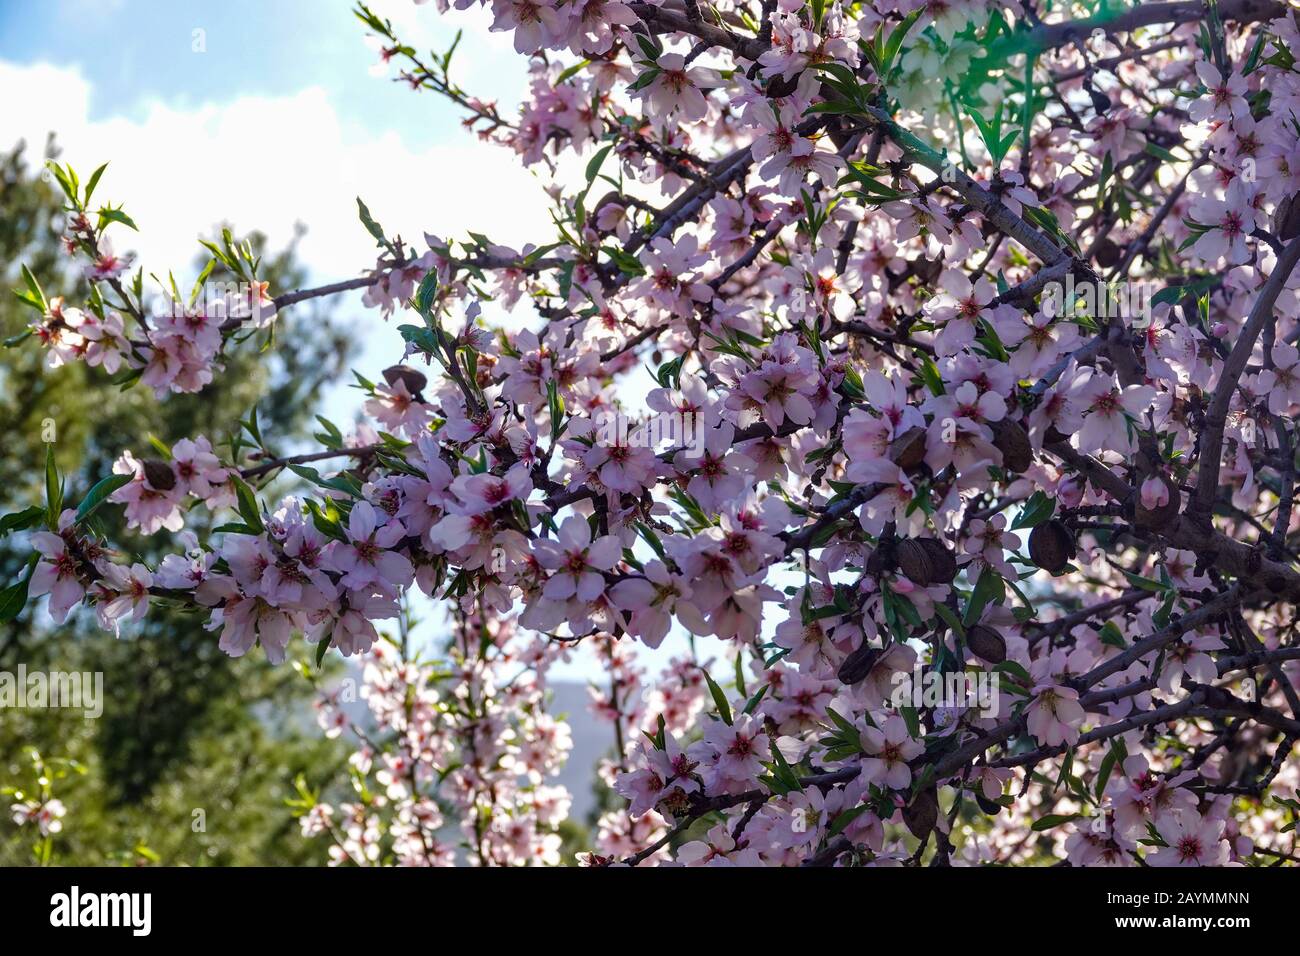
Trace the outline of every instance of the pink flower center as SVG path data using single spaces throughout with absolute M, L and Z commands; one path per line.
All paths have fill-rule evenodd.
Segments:
M 1191 860 L 1198 859 L 1202 852 L 1202 846 L 1199 840 L 1193 836 L 1185 836 L 1179 842 L 1177 848 L 1181 859 L 1186 860 Z

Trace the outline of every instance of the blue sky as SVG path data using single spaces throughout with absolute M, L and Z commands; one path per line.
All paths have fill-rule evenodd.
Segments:
M 327 89 L 341 116 L 374 132 L 397 131 L 416 149 L 460 135 L 453 110 L 426 104 L 413 123 L 413 96 L 400 83 L 372 80 L 366 74 L 375 57 L 362 40 L 364 29 L 345 0 L 42 0 L 0 0 L 0 57 L 15 63 L 45 62 L 79 66 L 92 85 L 91 117 L 124 116 L 140 119 L 147 103 L 158 99 L 180 109 L 233 99 L 241 94 L 291 94 L 311 85 Z M 473 70 L 476 93 L 515 102 L 520 91 L 517 57 L 495 56 L 492 70 Z M 456 25 L 429 8 L 418 20 L 428 33 L 427 44 L 444 50 L 455 37 Z M 462 59 L 482 62 L 486 46 L 476 33 L 465 39 Z M 201 55 L 195 53 L 196 38 L 207 48 Z

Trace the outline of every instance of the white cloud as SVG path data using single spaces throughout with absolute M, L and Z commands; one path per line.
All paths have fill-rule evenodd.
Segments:
M 192 281 L 199 237 L 210 237 L 218 224 L 229 221 L 240 234 L 256 229 L 266 233 L 273 251 L 288 244 L 299 221 L 308 227 L 298 252 L 314 284 L 354 277 L 374 264 L 377 248 L 358 220 L 355 197 L 360 196 L 390 236 L 398 234 L 423 251 L 423 233 L 458 239 L 472 229 L 504 244 L 544 243 L 553 231 L 541 182 L 506 149 L 457 132 L 455 142 L 414 151 L 395 133 L 371 136 L 364 128 L 342 121 L 325 90 L 313 86 L 290 96 L 245 96 L 223 103 L 182 110 L 154 101 L 135 118 L 90 119 L 90 85 L 77 68 L 44 64 L 18 65 L 0 59 L 0 89 L 35 94 L 0 97 L 0 149 L 26 139 L 31 163 L 38 163 L 48 132 L 56 133 L 62 161 L 71 163 L 84 181 L 98 164 L 111 163 L 95 193 L 96 202 L 122 203 L 141 231 L 112 226 L 116 249 L 135 251 L 148 276 L 174 273 L 183 288 Z M 384 324 L 377 311 L 362 311 L 358 294 L 351 294 L 345 314 L 361 317 L 354 366 L 371 376 L 400 357 L 403 345 L 393 322 Z M 359 393 L 339 385 L 328 394 L 322 412 L 344 423 L 359 410 Z M 413 94 L 413 116 L 434 100 Z
M 433 49 L 441 53 L 452 37 L 451 28 L 464 30 L 463 37 L 453 61 L 451 70 L 454 81 L 471 90 L 481 89 L 478 81 L 499 77 L 503 62 L 510 64 L 512 72 L 524 72 L 520 68 L 525 59 L 515 52 L 512 31 L 490 31 L 495 16 L 487 8 L 475 6 L 464 10 L 450 9 L 444 13 L 435 13 L 431 4 L 420 5 L 407 0 L 376 0 L 368 5 L 378 17 L 391 21 L 395 33 L 403 42 L 420 50 Z
M 323 280 L 351 276 L 374 261 L 374 245 L 357 220 L 355 197 L 360 195 L 387 230 L 417 241 L 426 230 L 441 236 L 462 236 L 470 228 L 510 244 L 545 238 L 551 231 L 541 184 L 506 150 L 466 135 L 451 143 L 414 151 L 392 132 L 373 139 L 365 130 L 342 121 L 323 88 L 311 87 L 290 96 L 250 96 L 184 111 L 154 101 L 139 120 L 118 117 L 89 119 L 89 85 L 77 69 L 38 64 L 24 67 L 0 60 L 0 89 L 39 91 L 39 95 L 0 98 L 0 125 L 9 135 L 39 149 L 48 131 L 56 132 L 64 161 L 71 162 L 84 177 L 101 162 L 111 161 L 96 197 L 124 203 L 142 231 L 128 237 L 148 270 L 186 272 L 198 248 L 196 238 L 226 220 L 241 230 L 262 229 L 276 246 L 289 241 L 296 221 L 309 226 L 300 252 L 313 274 Z

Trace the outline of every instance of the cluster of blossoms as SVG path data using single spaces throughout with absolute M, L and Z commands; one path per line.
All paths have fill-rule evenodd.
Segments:
M 599 722 L 611 724 L 615 746 L 613 756 L 602 759 L 595 770 L 607 793 L 617 793 L 624 788 L 621 781 L 643 735 L 654 736 L 662 725 L 668 733 L 685 733 L 704 711 L 707 695 L 701 664 L 686 656 L 672 658 L 655 681 L 647 685 L 645 668 L 638 663 L 636 648 L 629 643 L 602 639 L 595 646 L 609 676 L 609 683 L 589 686 L 590 710 Z M 653 808 L 653 803 L 624 803 L 618 798 L 615 806 L 598 814 L 590 852 L 580 858 L 585 865 L 601 865 L 641 854 L 643 858 L 663 862 L 669 858 L 661 842 L 667 831 L 664 818 Z
M 85 773 L 85 767 L 78 762 L 60 757 L 45 757 L 33 747 L 23 749 L 29 761 L 32 783 L 31 787 L 6 786 L 0 789 L 0 796 L 11 798 L 10 818 L 17 827 L 29 829 L 34 838 L 33 857 L 37 865 L 48 865 L 53 858 L 55 838 L 64 831 L 64 819 L 67 815 L 67 806 L 55 793 L 55 786 L 73 774 Z
M 547 782 L 560 770 L 572 745 L 568 726 L 545 712 L 547 670 L 561 652 L 543 650 L 519 635 L 509 619 L 457 614 L 448 653 L 431 659 L 412 652 L 407 643 L 378 642 L 366 659 L 359 694 L 353 677 L 321 696 L 317 704 L 317 720 L 328 736 L 350 735 L 358 745 L 347 761 L 355 799 L 337 806 L 322 800 L 300 779 L 298 800 L 292 801 L 305 837 L 328 836 L 330 865 L 446 866 L 469 860 L 480 865 L 554 865 L 560 863 L 558 824 L 565 819 L 572 799 L 564 787 Z
M 213 266 L 220 263 L 245 280 L 201 298 L 201 284 L 187 303 L 172 285 L 163 299 L 163 307 L 150 310 L 145 303 L 143 269 L 128 277 L 135 257 L 116 254 L 105 230 L 116 222 L 136 228 L 123 212 L 108 205 L 98 211 L 98 225 L 91 222 L 89 205 L 103 166 L 82 189 L 73 169 L 50 164 L 68 203 L 63 246 L 70 256 L 87 259 L 84 275 L 92 287 L 84 309 L 67 305 L 62 297 L 46 298 L 36 278 L 24 268 L 26 287 L 17 294 L 40 314 L 26 330 L 46 349 L 46 365 L 52 369 L 77 360 L 118 377 L 123 383 L 139 381 L 161 398 L 169 393 L 200 393 L 222 369 L 222 353 L 228 338 L 268 327 L 277 313 L 266 284 L 252 277 L 256 262 L 247 243 L 235 247 L 226 233 L 224 250 L 213 245 Z
M 1053 857 L 1077 864 L 1218 864 L 1293 855 L 1300 707 L 1297 691 L 1294 414 L 1300 410 L 1300 211 L 1291 212 L 1300 162 L 1297 18 L 1277 5 L 1222 2 L 1212 28 L 1181 4 L 1163 26 L 1111 25 L 1129 46 L 1020 21 L 1020 2 L 779 3 L 752 37 L 721 2 L 719 26 L 672 4 L 492 2 L 520 52 L 570 51 L 581 63 L 538 62 L 519 123 L 509 123 L 420 62 L 368 8 L 357 12 L 410 85 L 447 95 L 532 164 L 572 151 L 587 159 L 585 184 L 554 186 L 556 241 L 521 249 L 427 235 L 419 256 L 360 209 L 383 254 L 362 279 L 319 289 L 361 288 L 384 316 L 403 311 L 404 356 L 364 390 L 375 427 L 308 458 L 350 460 L 330 476 L 266 454 L 246 466 L 196 441 L 170 490 L 128 455 L 116 469 L 132 481 L 115 492 L 134 528 L 174 530 L 185 493 L 242 518 L 155 569 L 120 563 L 75 514 L 49 504 L 31 587 L 60 615 L 86 595 L 107 626 L 161 598 L 204 606 L 226 652 L 285 658 L 293 634 L 349 655 L 367 652 L 371 710 L 399 743 L 359 752 L 360 801 L 333 811 L 312 803 L 303 827 L 334 835 L 337 861 L 450 861 L 452 851 L 432 838 L 449 806 L 461 821 L 463 844 L 479 863 L 554 862 L 564 801 L 539 784 L 564 749 L 562 731 L 543 717 L 541 673 L 557 646 L 596 645 L 612 679 L 602 707 L 620 745 L 599 774 L 629 805 L 602 818 L 589 862 L 814 865 L 1031 862 L 1026 831 L 1045 830 Z M 375 631 L 412 588 L 447 602 L 459 622 L 449 670 L 392 658 Z M 600 422 L 642 402 L 659 415 L 690 416 L 702 431 L 697 448 L 610 438 Z M 1122 315 L 1071 291 L 1139 281 L 1161 285 L 1145 315 Z M 627 645 L 691 642 L 647 697 Z M 253 485 L 289 465 L 314 488 L 267 508 Z M 491 330 L 479 313 L 486 301 L 535 316 Z M 521 684 L 481 670 L 513 660 L 539 677 Z M 452 749 L 485 757 L 445 773 Z M 722 686 L 707 665 L 716 657 L 735 666 Z
M 222 298 L 211 303 L 187 304 L 174 300 L 144 329 L 142 339 L 133 343 L 127 362 L 133 371 L 139 374 L 141 384 L 151 388 L 159 399 L 170 392 L 181 393 L 200 392 L 221 370 L 221 353 L 227 337 L 240 330 L 253 330 L 268 326 L 274 315 L 265 283 L 257 283 L 254 287 L 228 293 Z
M 150 535 L 161 529 L 180 531 L 184 526 L 182 511 L 191 496 L 212 510 L 233 505 L 236 499 L 232 470 L 223 466 L 213 451 L 212 443 L 202 434 L 192 440 L 183 438 L 171 448 L 167 460 L 152 459 L 138 460 L 128 450 L 114 463 L 114 474 L 129 476 L 129 481 L 113 492 L 110 501 L 125 504 L 124 513 L 128 527 Z
M 101 367 L 111 375 L 118 372 L 129 349 L 122 313 L 107 309 L 102 315 L 72 307 L 65 307 L 62 296 L 50 299 L 41 320 L 32 324 L 31 330 L 48 350 L 46 354 L 46 366 L 53 369 L 74 361 L 83 360 L 92 367 Z

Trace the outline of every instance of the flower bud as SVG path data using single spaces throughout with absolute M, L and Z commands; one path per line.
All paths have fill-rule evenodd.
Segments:
M 1158 530 L 1167 526 L 1177 517 L 1181 506 L 1181 496 L 1177 487 L 1169 477 L 1161 472 L 1149 476 L 1142 483 L 1134 512 L 1135 525 L 1147 529 Z
M 1056 497 L 1060 506 L 1067 508 L 1075 508 L 1081 503 L 1085 489 L 1084 484 L 1073 477 L 1068 477 L 1058 484 L 1056 491 Z

